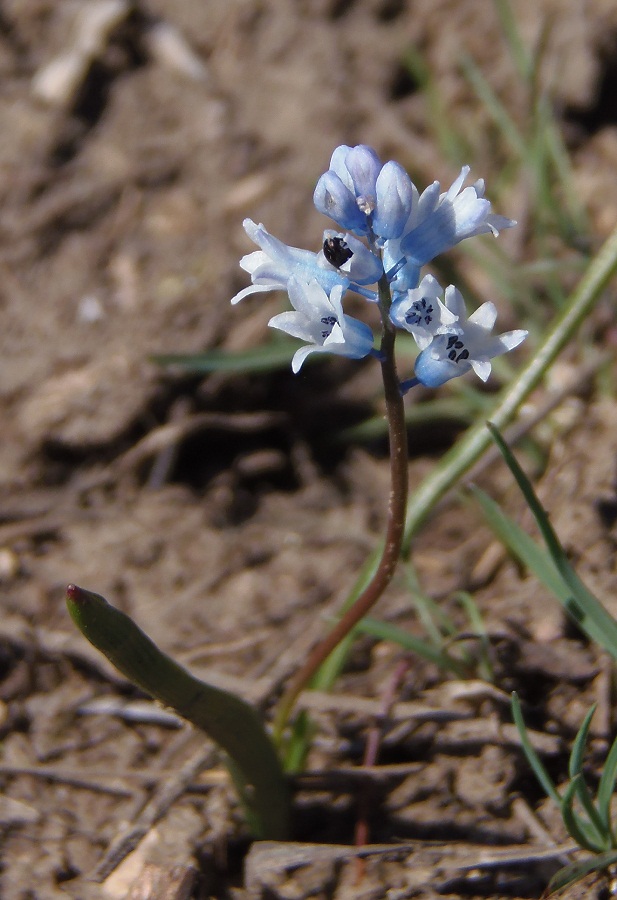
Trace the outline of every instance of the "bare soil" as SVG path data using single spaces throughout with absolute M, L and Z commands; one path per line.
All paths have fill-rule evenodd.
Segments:
M 412 558 L 422 587 L 466 631 L 456 591 L 472 590 L 490 633 L 494 682 L 461 681 L 387 643 L 360 638 L 333 695 L 304 698 L 317 727 L 308 770 L 331 774 L 297 783 L 293 843 L 251 846 L 214 748 L 130 687 L 75 631 L 64 608 L 64 587 L 70 581 L 96 591 L 132 615 L 161 646 L 201 675 L 231 686 L 265 709 L 341 603 L 384 528 L 389 469 L 382 440 L 358 446 L 339 434 L 380 409 L 378 367 L 333 360 L 294 376 L 286 369 L 263 375 L 202 377 L 160 369 L 152 354 L 257 347 L 282 297 L 263 295 L 232 309 L 228 299 L 246 283 L 237 259 L 250 249 L 240 223 L 248 215 L 292 245 L 318 248 L 324 223 L 311 206 L 312 188 L 337 143 L 367 143 L 406 166 L 420 185 L 458 174 L 437 153 L 428 126 L 427 100 L 402 63 L 410 45 L 420 49 L 437 75 L 446 109 L 456 109 L 473 139 L 475 176 L 498 178 L 501 162 L 490 117 L 459 72 L 461 52 L 471 54 L 515 118 L 526 115 L 526 101 L 489 0 L 198 0 L 121 2 L 104 30 L 94 20 L 110 8 L 93 0 L 6 0 L 0 6 L 0 287 L 1 331 L 0 555 L 1 893 L 2 898 L 327 898 L 540 897 L 565 834 L 525 764 L 511 723 L 508 693 L 518 690 L 542 755 L 557 781 L 567 776 L 567 749 L 591 702 L 597 702 L 589 765 L 593 777 L 614 734 L 616 715 L 611 664 L 565 621 L 556 602 L 494 543 L 476 508 L 450 496 L 437 510 L 416 542 Z M 572 149 L 576 189 L 589 211 L 596 246 L 617 221 L 616 6 L 609 0 L 521 0 L 513 5 L 525 41 L 532 46 L 546 28 L 545 81 Z M 537 437 L 547 454 L 539 491 L 582 577 L 616 615 L 616 406 L 613 391 L 589 386 L 565 397 Z M 417 484 L 456 436 L 458 427 L 444 422 L 411 433 L 410 484 Z M 354 779 L 369 728 L 394 683 L 398 700 L 383 727 L 379 770 Z M 423 635 L 402 574 L 375 613 Z M 502 465 L 491 464 L 479 480 L 527 525 L 532 525 Z M 616 344 L 610 297 L 586 329 L 593 354 Z M 531 403 L 541 408 L 561 379 L 575 379 L 583 358 L 574 347 Z M 532 186 L 523 176 L 505 213 L 524 221 Z M 610 885 L 604 876 L 569 891 L 567 897 L 607 897 Z M 525 241 L 513 233 L 502 237 L 504 250 L 525 262 Z M 468 259 L 460 264 L 478 292 L 487 289 L 484 274 Z M 367 816 L 369 851 L 354 849 L 355 824 Z

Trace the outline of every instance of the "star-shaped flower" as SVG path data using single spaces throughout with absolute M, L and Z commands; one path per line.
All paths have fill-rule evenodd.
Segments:
M 464 239 L 485 233 L 491 233 L 496 237 L 501 230 L 515 226 L 514 221 L 491 212 L 491 204 L 484 196 L 485 185 L 483 180 L 476 181 L 474 185 L 462 188 L 471 168 L 464 166 L 457 178 L 446 192 L 440 193 L 440 183 L 436 181 L 419 196 L 415 185 L 410 214 L 400 237 L 388 241 L 384 248 L 384 266 L 387 272 L 405 259 L 405 265 L 400 268 L 392 282 L 392 289 L 398 293 L 417 286 L 420 268 Z
M 341 285 L 335 285 L 329 296 L 317 281 L 303 282 L 292 275 L 287 285 L 290 301 L 294 308 L 294 312 L 284 312 L 271 318 L 268 325 L 309 343 L 308 346 L 298 348 L 292 360 L 292 371 L 297 374 L 308 355 L 313 352 L 328 352 L 347 357 L 357 359 L 367 356 L 373 348 L 373 334 L 368 325 L 343 313 L 342 300 L 344 289 Z
M 262 224 L 258 225 L 248 218 L 242 223 L 246 233 L 262 249 L 243 256 L 240 261 L 240 266 L 251 275 L 251 285 L 237 293 L 230 301 L 234 305 L 252 293 L 286 289 L 289 278 L 293 276 L 304 282 L 316 280 L 328 294 L 336 284 L 351 289 L 374 302 L 377 298 L 376 292 L 364 286 L 376 283 L 383 273 L 383 266 L 379 257 L 371 252 L 362 242 L 348 234 L 337 236 L 350 252 L 346 254 L 346 260 L 334 259 L 334 264 L 325 254 L 323 249 L 318 253 L 286 245 L 268 232 Z M 325 238 L 336 233 L 326 231 Z
M 451 285 L 446 291 L 445 298 L 447 309 L 457 317 L 452 333 L 437 334 L 415 361 L 415 380 L 428 387 L 436 388 L 453 378 L 464 374 L 471 369 L 485 382 L 491 373 L 491 359 L 516 347 L 527 337 L 528 332 L 524 330 L 515 330 L 496 336 L 491 334 L 497 315 L 495 305 L 491 302 L 484 303 L 467 319 L 464 302 L 460 292 Z
M 424 350 L 437 335 L 447 332 L 451 334 L 456 331 L 457 315 L 447 307 L 449 292 L 456 290 L 451 286 L 445 291 L 446 304 L 440 299 L 445 293 L 435 278 L 429 274 L 423 278 L 418 288 L 406 292 L 397 296 L 391 306 L 389 316 L 394 325 L 408 331 L 413 335 L 420 350 Z

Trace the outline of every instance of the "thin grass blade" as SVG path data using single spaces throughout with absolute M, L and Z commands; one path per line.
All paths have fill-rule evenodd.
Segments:
M 393 624 L 381 621 L 367 616 L 356 627 L 355 631 L 386 641 L 397 644 L 406 650 L 410 651 L 427 660 L 434 663 L 443 670 L 452 672 L 460 678 L 468 678 L 469 670 L 461 663 L 445 652 L 436 648 L 425 640 L 418 638 Z
M 547 550 L 541 547 L 510 517 L 502 510 L 496 502 L 477 486 L 471 485 L 469 489 L 473 496 L 480 506 L 486 522 L 494 533 L 515 557 L 524 565 L 564 603 L 571 596 L 571 592 L 566 587 Z
M 562 803 L 562 799 L 541 760 L 530 742 L 522 713 L 520 702 L 517 694 L 513 691 L 511 703 L 513 717 L 521 740 L 521 744 L 526 757 L 538 781 L 547 795 L 560 807 Z
M 583 759 L 590 727 L 592 719 L 596 709 L 597 704 L 594 703 L 586 715 L 578 731 L 572 746 L 569 761 L 569 766 L 568 770 L 570 779 L 582 773 Z
M 611 850 L 572 863 L 559 870 L 551 879 L 548 886 L 549 894 L 553 894 L 582 879 L 592 873 L 602 871 L 617 862 L 617 850 Z
M 573 807 L 574 801 L 580 790 L 579 783 L 582 779 L 582 775 L 577 775 L 568 785 L 564 792 L 561 803 L 561 813 L 564 824 L 570 836 L 583 848 L 599 854 L 607 849 L 603 844 L 595 829 L 590 822 L 584 822 L 575 812 Z
M 201 373 L 223 373 L 242 374 L 273 371 L 289 366 L 296 350 L 301 344 L 295 341 L 277 340 L 261 346 L 238 352 L 219 350 L 212 350 L 197 354 L 165 354 L 153 356 L 152 361 L 162 366 L 174 366 L 190 372 Z
M 617 778 L 617 737 L 612 745 L 604 765 L 598 789 L 597 798 L 599 813 L 606 830 L 610 832 L 612 837 L 611 811 L 610 808 Z
M 497 429 L 492 423 L 488 423 L 488 427 L 505 460 L 520 488 L 541 532 L 554 565 L 570 594 L 563 605 L 566 611 L 590 637 L 617 659 L 617 623 L 600 602 L 585 586 L 575 573 L 544 509 L 538 499 L 530 482 Z
M 617 268 L 617 230 L 616 226 L 586 270 L 577 287 L 572 293 L 557 320 L 546 336 L 541 346 L 536 349 L 525 368 L 502 396 L 489 418 L 499 429 L 508 423 L 520 405 L 541 380 L 560 352 L 572 338 L 590 311 Z M 442 459 L 429 476 L 422 481 L 410 498 L 405 526 L 404 555 L 408 555 L 412 539 L 440 497 L 452 488 L 465 471 L 479 459 L 490 443 L 490 436 L 483 424 L 479 423 L 468 431 L 465 435 Z

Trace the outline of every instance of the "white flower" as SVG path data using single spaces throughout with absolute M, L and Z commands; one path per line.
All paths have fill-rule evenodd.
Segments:
M 251 275 L 252 284 L 238 293 L 232 298 L 231 303 L 236 304 L 249 294 L 277 290 L 286 290 L 290 277 L 294 276 L 304 281 L 316 280 L 328 293 L 336 285 L 347 287 L 349 283 L 346 277 L 325 262 L 322 251 L 318 254 L 310 251 L 288 246 L 269 233 L 262 224 L 257 225 L 248 217 L 242 224 L 248 236 L 262 249 L 243 256 L 239 265 Z
M 451 286 L 446 290 L 446 304 L 442 303 L 443 290 L 435 278 L 429 274 L 423 278 L 418 288 L 410 290 L 403 294 L 397 295 L 391 306 L 389 315 L 393 324 L 412 333 L 420 350 L 425 350 L 437 334 L 456 332 L 457 315 L 447 307 L 448 293 L 455 289 Z
M 289 280 L 287 288 L 294 312 L 285 312 L 272 317 L 267 325 L 285 332 L 292 336 L 308 342 L 308 346 L 298 348 L 292 360 L 292 371 L 297 374 L 308 355 L 313 352 L 328 352 L 356 359 L 363 358 L 371 352 L 373 345 L 373 333 L 367 325 L 343 313 L 342 304 L 343 286 L 336 284 L 329 297 L 317 281 L 303 282 L 293 276 Z
M 356 290 L 359 286 L 375 284 L 383 274 L 383 265 L 380 257 L 367 248 L 365 244 L 349 233 L 342 234 L 329 229 L 323 232 L 324 239 L 322 252 L 324 259 L 321 264 L 327 267 L 332 266 L 337 269 L 347 278 L 352 290 Z M 377 301 L 376 292 L 361 292 L 369 299 Z
M 463 298 L 455 287 L 450 285 L 445 294 L 446 306 L 457 318 L 454 328 L 456 333 L 436 335 L 428 346 L 417 357 L 415 365 L 415 377 L 419 383 L 432 388 L 438 387 L 452 378 L 462 375 L 471 369 L 485 382 L 491 371 L 491 359 L 516 347 L 527 337 L 528 331 L 516 330 L 497 336 L 491 334 L 497 315 L 496 308 L 492 302 L 483 303 L 467 320 Z

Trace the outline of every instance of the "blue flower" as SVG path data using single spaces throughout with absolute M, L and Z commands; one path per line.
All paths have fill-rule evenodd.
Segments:
M 373 333 L 366 324 L 344 314 L 342 307 L 343 286 L 337 285 L 333 288 L 329 296 L 317 281 L 304 282 L 293 276 L 286 285 L 294 312 L 284 312 L 271 318 L 268 325 L 307 342 L 308 346 L 298 348 L 292 360 L 292 371 L 297 374 L 308 355 L 313 352 L 328 352 L 359 360 L 371 353 L 373 346 Z
M 321 176 L 317 183 L 314 193 L 314 202 L 317 209 L 332 219 L 344 229 L 359 235 L 367 235 L 370 231 L 369 217 L 375 208 L 376 200 L 376 184 L 382 165 L 375 151 L 366 145 L 359 145 L 353 148 L 342 144 L 332 154 L 329 170 Z
M 248 236 L 262 249 L 243 256 L 239 265 L 251 275 L 252 284 L 238 293 L 232 298 L 231 303 L 236 304 L 250 294 L 275 290 L 286 290 L 289 279 L 293 276 L 305 281 L 316 280 L 327 293 L 336 285 L 347 287 L 350 280 L 325 260 L 322 250 L 319 254 L 310 251 L 288 246 L 270 234 L 262 224 L 257 225 L 248 217 L 242 224 Z
M 391 306 L 389 316 L 394 325 L 408 331 L 413 335 L 420 350 L 425 350 L 436 335 L 447 333 L 451 334 L 457 331 L 456 324 L 459 316 L 448 308 L 449 293 L 455 290 L 451 285 L 446 291 L 446 304 L 440 299 L 445 293 L 435 278 L 429 274 L 423 278 L 418 288 L 397 296 Z
M 479 179 L 473 186 L 462 188 L 470 169 L 466 165 L 446 193 L 440 193 L 440 183 L 435 182 L 427 188 L 412 206 L 411 214 L 406 224 L 399 248 L 389 248 L 396 256 L 400 248 L 400 256 L 406 257 L 410 265 L 415 269 L 426 264 L 439 254 L 449 249 L 466 238 L 486 233 L 498 234 L 501 229 L 512 227 L 516 222 L 491 213 L 491 202 L 484 198 L 484 181 Z
M 332 155 L 329 170 L 320 177 L 314 192 L 314 202 L 317 209 L 337 222 L 341 227 L 358 235 L 376 237 L 380 244 L 391 238 L 400 237 L 411 212 L 414 187 L 409 176 L 397 162 L 390 161 L 383 165 L 373 149 L 365 145 L 354 146 L 340 145 Z
M 491 359 L 516 347 L 527 337 L 528 332 L 524 330 L 515 330 L 494 337 L 491 333 L 496 320 L 497 312 L 493 302 L 485 302 L 467 319 L 464 302 L 460 292 L 451 285 L 446 291 L 444 299 L 448 310 L 457 317 L 451 333 L 438 334 L 418 356 L 415 365 L 415 381 L 433 389 L 453 378 L 464 374 L 471 369 L 485 382 L 491 373 Z

